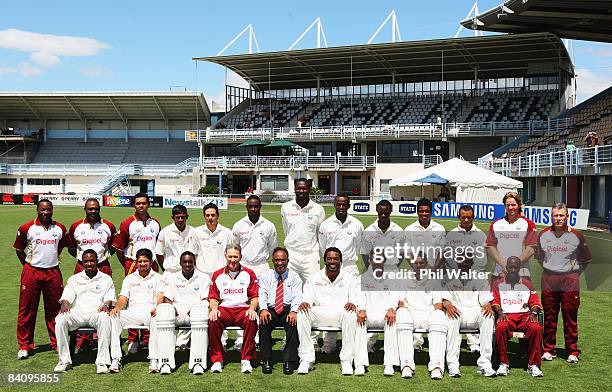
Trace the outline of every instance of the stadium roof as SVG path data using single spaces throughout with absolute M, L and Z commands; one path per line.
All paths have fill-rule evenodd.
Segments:
M 28 119 L 45 120 L 117 120 L 125 122 L 137 120 L 160 120 L 168 122 L 178 120 L 188 120 L 193 121 L 197 119 L 207 125 L 210 119 L 210 114 L 208 106 L 202 94 L 198 92 L 50 92 L 46 93 L 30 92 L 0 92 L 0 120 L 24 120 Z
M 249 82 L 257 91 L 296 88 L 317 88 L 317 79 L 323 87 L 392 83 L 392 74 L 396 83 L 442 80 L 442 52 L 444 59 L 444 80 L 473 80 L 477 69 L 479 78 L 520 77 L 539 74 L 557 74 L 559 66 L 573 74 L 573 67 L 564 45 L 557 36 L 547 33 L 502 35 L 375 44 L 223 56 L 199 57 L 193 60 L 207 61 L 227 67 Z
M 612 42 L 612 2 L 608 0 L 567 0 L 563 1 L 551 0 L 508 0 L 503 4 L 474 17 L 460 22 L 463 26 L 469 29 L 509 33 L 551 32 L 563 38 L 608 42 Z

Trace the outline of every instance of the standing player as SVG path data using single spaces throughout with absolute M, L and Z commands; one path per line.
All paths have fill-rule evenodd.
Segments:
M 71 368 L 72 361 L 68 341 L 69 331 L 84 326 L 92 326 L 96 328 L 98 336 L 98 347 L 96 361 L 96 373 L 101 374 L 110 372 L 107 366 L 111 363 L 109 351 L 111 332 L 111 321 L 108 313 L 110 308 L 115 301 L 115 287 L 111 277 L 97 269 L 97 253 L 93 250 L 85 250 L 82 255 L 82 259 L 84 270 L 69 278 L 60 300 L 58 302 L 61 306 L 59 313 L 56 318 L 56 328 L 58 340 L 58 349 L 59 361 L 53 372 L 61 373 Z
M 365 269 L 368 270 L 370 262 L 370 255 L 376 248 L 380 249 L 389 248 L 397 249 L 397 245 L 403 245 L 405 238 L 404 231 L 401 227 L 390 220 L 390 216 L 393 210 L 392 204 L 387 200 L 381 200 L 376 204 L 377 220 L 369 226 L 363 231 L 361 245 L 361 253 L 364 261 Z M 385 270 L 398 269 L 401 261 L 401 256 L 394 253 L 393 258 L 385 257 Z
M 225 265 L 225 260 L 224 251 L 227 245 L 233 243 L 233 238 L 232 231 L 219 223 L 219 210 L 217 205 L 213 203 L 209 203 L 203 207 L 203 212 L 205 224 L 195 229 L 196 238 L 198 243 L 198 259 L 196 263 L 196 268 L 200 271 L 207 274 L 211 277 L 213 273 Z
M 304 283 L 309 277 L 318 273 L 320 269 L 319 262 L 319 252 L 318 233 L 319 227 L 325 219 L 325 213 L 323 207 L 310 199 L 310 185 L 307 179 L 301 178 L 294 181 L 295 195 L 295 199 L 284 203 L 281 208 L 282 225 L 285 236 L 284 245 L 288 250 L 292 256 L 289 264 L 289 268 L 297 272 Z
M 158 263 L 163 270 L 171 273 L 175 273 L 181 271 L 180 262 L 180 255 L 187 250 L 197 255 L 197 248 L 198 244 L 194 228 L 186 223 L 189 217 L 187 209 L 184 205 L 177 205 L 172 208 L 172 217 L 173 223 L 160 230 L 155 249 Z
M 529 259 L 534 255 L 537 244 L 537 230 L 535 224 L 530 220 L 522 215 L 522 200 L 519 194 L 515 192 L 508 192 L 503 198 L 506 214 L 503 218 L 497 220 L 492 223 L 487 238 L 486 244 L 489 255 L 493 258 L 495 264 L 492 276 L 492 282 L 503 278 L 505 274 L 507 261 L 510 257 L 518 257 L 522 264 L 520 272 L 520 277 L 530 278 Z
M 136 270 L 136 254 L 139 249 L 148 249 L 154 254 L 157 240 L 160 230 L 160 225 L 158 221 L 150 216 L 148 212 L 149 204 L 149 199 L 147 193 L 137 193 L 133 198 L 133 204 L 135 209 L 135 213 L 121 223 L 119 231 L 115 237 L 112 246 L 116 250 L 118 260 L 124 268 L 125 274 L 127 276 Z M 149 332 L 145 330 L 141 331 L 139 340 L 139 330 L 128 330 L 128 353 L 133 354 L 137 352 L 140 344 L 147 345 L 148 343 Z M 158 270 L 157 262 L 153 261 L 152 269 L 156 271 Z
M 444 263 L 442 256 L 442 249 L 445 244 L 446 231 L 442 225 L 432 220 L 431 221 L 432 209 L 432 202 L 426 198 L 422 198 L 417 203 L 417 208 L 418 220 L 412 224 L 406 227 L 406 240 L 408 248 L 411 254 L 407 255 L 413 260 L 418 251 L 424 252 L 429 263 L 429 267 L 434 271 L 442 267 Z
M 214 272 L 208 298 L 210 302 L 209 329 L 210 355 L 212 364 L 211 373 L 221 373 L 223 365 L 222 333 L 227 326 L 237 326 L 242 328 L 244 332 L 244 343 L 241 353 L 241 373 L 252 373 L 251 360 L 254 360 L 256 355 L 255 338 L 257 331 L 258 283 L 254 271 L 240 265 L 241 255 L 240 245 L 230 244 L 226 247 L 225 254 L 227 261 L 226 266 Z
M 324 255 L 325 267 L 305 282 L 302 302 L 299 307 L 297 322 L 299 339 L 300 343 L 298 349 L 300 361 L 298 369 L 298 374 L 307 374 L 315 360 L 314 343 L 311 338 L 311 327 L 342 327 L 342 348 L 340 352 L 341 370 L 343 375 L 353 375 L 353 362 L 355 358 L 356 312 L 359 295 L 357 287 L 358 283 L 354 275 L 341 270 L 342 255 L 339 249 L 331 247 L 327 249 Z
M 567 359 L 567 363 L 578 363 L 580 352 L 577 345 L 578 337 L 578 312 L 580 301 L 580 274 L 584 271 L 591 259 L 591 253 L 586 243 L 585 237 L 578 231 L 567 226 L 568 210 L 565 204 L 559 203 L 552 207 L 553 226 L 545 229 L 539 234 L 537 257 L 543 268 L 541 283 L 542 293 L 542 302 L 544 310 L 544 333 L 543 360 L 552 361 L 556 356 L 556 342 L 557 324 L 559 309 L 562 313 L 566 351 L 569 355 Z
M 111 360 L 110 372 L 115 373 L 120 371 L 122 354 L 120 343 L 120 337 L 124 327 L 130 325 L 142 325 L 148 327 L 150 331 L 149 360 L 157 359 L 157 334 L 154 327 L 150 322 L 151 318 L 155 316 L 155 310 L 157 302 L 155 297 L 160 285 L 161 276 L 151 268 L 153 256 L 149 249 L 142 248 L 136 254 L 137 270 L 124 278 L 120 294 L 115 307 L 110 312 L 112 328 L 111 339 Z M 129 309 L 124 309 L 127 304 Z
M 52 219 L 53 206 L 50 200 L 42 199 L 37 204 L 37 218 L 20 226 L 13 246 L 17 256 L 23 268 L 21 273 L 19 299 L 19 308 L 17 324 L 18 359 L 27 359 L 30 350 L 34 349 L 34 333 L 38 308 L 41 292 L 43 296 L 46 323 L 52 349 L 57 349 L 55 333 L 55 318 L 60 308 L 59 301 L 62 291 L 62 276 L 59 267 L 59 256 L 63 248 L 70 245 L 69 235 L 62 224 Z
M 542 377 L 541 364 L 542 328 L 538 321 L 538 313 L 542 309 L 537 293 L 533 287 L 530 279 L 525 279 L 520 276 L 519 272 L 523 263 L 518 257 L 514 256 L 508 259 L 506 265 L 507 272 L 505 277 L 494 282 L 492 288 L 494 298 L 493 307 L 497 315 L 496 329 L 495 336 L 499 355 L 500 365 L 497 371 L 497 376 L 507 376 L 510 368 L 507 352 L 508 341 L 512 336 L 513 332 L 518 331 L 524 332 L 527 341 L 528 353 L 528 373 L 535 377 Z

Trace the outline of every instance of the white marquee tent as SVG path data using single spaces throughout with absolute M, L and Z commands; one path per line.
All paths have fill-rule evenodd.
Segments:
M 496 173 L 465 161 L 458 158 L 453 159 L 397 179 L 391 180 L 389 184 L 392 195 L 394 199 L 398 199 L 405 195 L 405 191 L 407 187 L 420 186 L 423 184 L 414 181 L 432 174 L 435 174 L 443 178 L 448 180 L 448 186 L 456 188 L 456 202 L 487 203 L 497 204 L 501 203 L 503 196 L 510 191 L 516 191 L 523 186 L 522 182 L 513 179 Z

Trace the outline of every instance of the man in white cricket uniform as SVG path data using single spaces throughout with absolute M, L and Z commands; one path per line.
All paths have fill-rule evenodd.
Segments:
M 446 346 L 447 333 L 449 321 L 443 310 L 442 298 L 446 295 L 441 289 L 441 284 L 426 276 L 421 276 L 422 274 L 430 271 L 426 258 L 421 254 L 417 254 L 413 262 L 415 277 L 407 282 L 409 286 L 400 302 L 396 317 L 400 364 L 403 378 L 412 378 L 415 369 L 414 352 L 414 330 L 420 328 L 428 328 L 429 352 L 429 360 L 428 368 L 431 379 L 441 379 L 444 372 L 444 357 Z
M 320 269 L 319 262 L 319 252 L 318 233 L 319 227 L 325 219 L 325 213 L 323 207 L 311 200 L 309 196 L 310 190 L 310 186 L 308 180 L 302 178 L 295 181 L 295 199 L 284 203 L 281 208 L 282 225 L 285 236 L 284 245 L 289 251 L 292 256 L 289 264 L 289 268 L 297 272 L 304 283 L 311 275 L 317 274 Z
M 402 292 L 396 291 L 395 283 L 385 278 L 383 274 L 385 270 L 385 260 L 384 255 L 373 253 L 370 262 L 372 269 L 368 268 L 359 278 L 360 297 L 357 315 L 357 327 L 355 349 L 356 353 L 355 362 L 355 375 L 365 375 L 365 367 L 369 366 L 368 354 L 370 343 L 373 345 L 376 341 L 377 334 L 373 334 L 373 339 L 368 339 L 367 328 L 384 328 L 384 375 L 391 377 L 394 373 L 394 366 L 399 366 L 399 357 L 396 324 L 396 312 Z
M 392 204 L 387 200 L 382 200 L 377 203 L 376 208 L 378 219 L 363 231 L 361 243 L 361 252 L 366 269 L 368 268 L 370 255 L 376 248 L 380 249 L 391 248 L 396 249 L 397 245 L 403 246 L 405 239 L 404 231 L 401 227 L 390 220 L 390 216 L 393 210 Z M 388 271 L 393 270 L 397 270 L 402 260 L 402 256 L 393 252 L 393 257 L 385 257 L 385 269 Z
M 120 339 L 122 330 L 128 326 L 145 326 L 150 330 L 149 360 L 156 363 L 158 346 L 155 325 L 150 325 L 151 318 L 155 316 L 155 310 L 157 305 L 156 294 L 158 292 L 161 279 L 161 275 L 152 270 L 153 254 L 149 249 L 140 249 L 136 254 L 137 270 L 124 278 L 118 300 L 116 305 L 110 312 L 112 328 L 111 339 L 111 357 L 112 361 L 109 370 L 113 373 L 120 372 L 122 353 Z M 125 309 L 126 304 L 129 308 Z
M 442 249 L 446 242 L 446 231 L 443 226 L 431 219 L 432 209 L 432 202 L 426 198 L 422 198 L 417 203 L 417 208 L 418 220 L 412 224 L 406 227 L 406 242 L 411 254 L 407 256 L 414 260 L 414 255 L 420 251 L 425 254 L 429 263 L 429 267 L 435 271 L 436 270 L 443 267 L 444 260 L 442 257 Z
M 68 337 L 69 331 L 85 326 L 90 326 L 96 328 L 98 340 L 98 347 L 96 361 L 96 372 L 100 374 L 109 373 L 108 367 L 111 363 L 109 349 L 111 334 L 111 322 L 108 312 L 110 307 L 115 301 L 115 290 L 112 277 L 97 270 L 97 253 L 93 250 L 87 250 L 82 253 L 83 271 L 69 278 L 60 299 L 60 310 L 56 318 L 55 332 L 56 331 L 59 361 L 53 371 L 59 373 L 64 372 L 70 368 L 72 363 L 69 346 Z
M 164 301 L 157 306 L 156 315 L 150 322 L 156 330 L 158 335 L 157 343 L 158 369 L 161 374 L 170 374 L 175 368 L 175 351 L 176 343 L 175 326 L 191 326 L 191 341 L 189 363 L 188 367 L 194 375 L 202 375 L 207 366 L 208 330 L 208 293 L 211 281 L 208 275 L 195 269 L 196 259 L 195 255 L 189 251 L 184 251 L 180 258 L 181 272 L 166 274 L 162 280 L 159 295 Z M 156 369 L 152 366 L 149 370 L 155 373 Z M 158 302 L 162 302 L 158 296 Z
M 164 271 L 170 273 L 175 273 L 181 271 L 180 262 L 180 255 L 187 250 L 197 255 L 198 253 L 198 243 L 195 232 L 195 228 L 187 224 L 189 215 L 186 207 L 182 205 L 177 205 L 172 208 L 172 216 L 173 224 L 167 226 L 160 231 L 155 248 L 155 252 L 157 256 L 157 260 Z
M 203 211 L 205 224 L 195 229 L 195 232 L 198 244 L 198 258 L 196 264 L 198 271 L 205 273 L 210 277 L 217 270 L 224 267 L 225 263 L 225 259 L 224 252 L 227 245 L 233 243 L 233 238 L 232 231 L 219 223 L 219 210 L 217 205 L 213 203 L 209 203 L 203 207 Z
M 342 375 L 352 375 L 355 356 L 356 310 L 359 297 L 356 278 L 352 274 L 341 271 L 342 255 L 339 249 L 331 247 L 327 249 L 324 255 L 325 267 L 305 282 L 303 293 L 302 302 L 299 307 L 297 321 L 299 341 L 298 354 L 300 358 L 298 374 L 307 374 L 315 360 L 315 353 L 314 344 L 311 338 L 311 327 L 341 327 L 342 333 L 342 348 L 340 352 Z
M 492 377 L 496 374 L 492 367 L 491 359 L 492 353 L 492 344 L 494 324 L 494 312 L 492 306 L 493 296 L 487 279 L 467 278 L 474 261 L 470 258 L 466 258 L 461 262 L 457 259 L 459 275 L 458 279 L 453 279 L 445 283 L 446 291 L 450 293 L 449 298 L 444 298 L 443 302 L 449 321 L 447 340 L 447 362 L 449 375 L 456 378 L 461 377 L 459 360 L 461 341 L 461 336 L 459 332 L 461 328 L 479 328 L 479 349 L 480 355 L 477 361 L 478 371 L 486 377 Z

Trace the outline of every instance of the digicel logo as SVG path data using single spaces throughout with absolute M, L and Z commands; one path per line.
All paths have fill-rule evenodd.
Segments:
M 511 299 L 505 298 L 502 300 L 502 304 L 505 305 L 519 305 L 523 303 L 521 299 L 515 299 L 509 298 Z
M 103 243 L 104 241 L 100 238 L 96 238 L 94 239 L 83 239 L 82 242 L 83 245 L 90 245 L 99 243 Z
M 38 245 L 48 245 L 55 244 L 57 243 L 57 239 L 36 239 L 35 243 Z
M 244 288 L 240 287 L 242 288 L 225 288 L 223 291 L 223 295 L 230 295 L 237 294 L 241 294 L 244 292 Z
M 152 241 L 155 239 L 151 236 L 138 236 L 137 239 L 138 242 L 143 242 Z

